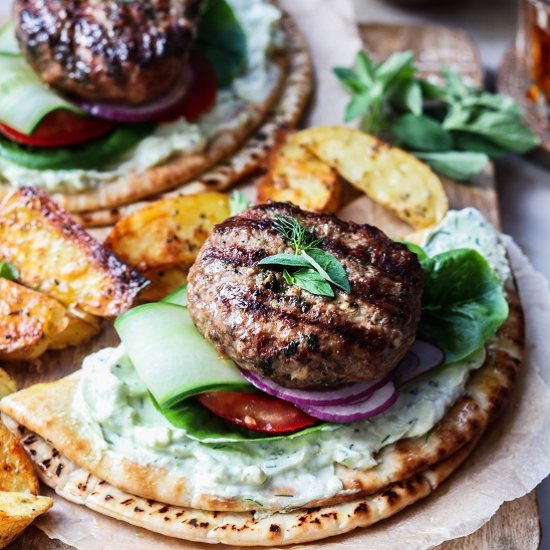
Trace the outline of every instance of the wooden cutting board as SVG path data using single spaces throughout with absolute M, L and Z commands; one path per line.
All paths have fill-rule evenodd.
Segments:
M 388 57 L 392 52 L 410 49 L 415 52 L 417 61 L 425 75 L 435 74 L 442 67 L 448 67 L 464 75 L 474 84 L 481 86 L 483 82 L 483 72 L 477 48 L 467 34 L 461 31 L 439 26 L 404 26 L 380 24 L 369 24 L 360 26 L 361 35 L 366 49 L 381 59 Z M 504 504 L 490 521 L 475 533 L 469 536 L 442 544 L 438 550 L 476 550 L 511 549 L 534 550 L 539 547 L 541 535 L 539 511 L 534 491 L 520 499 Z M 447 180 L 443 181 L 449 197 L 450 208 L 458 209 L 468 206 L 474 206 L 483 212 L 495 225 L 500 226 L 499 209 L 494 171 L 492 166 L 472 184 L 460 184 Z
M 366 49 L 383 59 L 394 51 L 410 49 L 415 51 L 418 61 L 425 73 L 433 74 L 442 66 L 449 67 L 465 75 L 472 83 L 481 85 L 483 76 L 478 54 L 475 46 L 465 33 L 442 27 L 424 26 L 405 27 L 379 24 L 361 25 L 360 30 Z M 442 544 L 438 550 L 478 550 L 509 549 L 535 550 L 540 544 L 540 529 L 538 509 L 534 492 L 518 500 L 504 504 L 490 522 L 470 536 Z M 494 224 L 499 225 L 499 213 L 493 168 L 489 167 L 474 183 L 466 185 L 444 181 L 451 208 L 459 209 L 468 206 L 474 206 L 481 210 Z M 68 350 L 57 355 L 57 361 L 45 360 L 41 370 L 35 367 L 19 368 L 12 366 L 8 369 L 22 388 L 37 382 L 54 380 L 77 369 L 80 364 L 80 359 L 88 350 Z M 10 546 L 11 550 L 67 550 L 71 548 L 57 540 L 53 541 L 36 528 L 31 526 L 21 538 Z M 391 234 L 399 234 L 405 229 L 402 223 L 378 205 L 367 201 L 366 220 L 360 220 L 379 226 Z M 206 549 L 207 545 L 196 544 L 197 548 Z M 316 548 L 314 543 L 303 548 Z M 361 209 L 365 213 L 365 202 Z

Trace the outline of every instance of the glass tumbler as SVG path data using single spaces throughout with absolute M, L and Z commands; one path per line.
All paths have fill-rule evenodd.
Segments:
M 550 0 L 521 0 L 520 6 L 520 27 L 517 42 L 517 50 L 520 62 L 531 84 L 530 94 L 535 100 L 539 94 L 543 95 L 547 102 L 550 102 Z

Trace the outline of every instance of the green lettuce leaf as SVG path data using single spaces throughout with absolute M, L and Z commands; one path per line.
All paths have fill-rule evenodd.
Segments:
M 425 276 L 425 287 L 422 299 L 422 314 L 418 334 L 423 338 L 440 346 L 446 353 L 446 362 L 457 361 L 467 356 L 482 345 L 493 336 L 506 319 L 509 311 L 504 291 L 496 275 L 484 257 L 473 249 L 456 249 L 421 261 Z
M 195 48 L 208 59 L 213 66 L 218 78 L 220 88 L 228 87 L 234 79 L 246 69 L 248 57 L 248 48 L 246 36 L 231 6 L 224 0 L 207 0 L 204 6 L 202 16 L 198 28 L 198 32 L 195 42 Z
M 104 165 L 116 159 L 136 145 L 152 132 L 154 125 L 147 123 L 119 125 L 111 132 L 105 136 L 74 146 L 51 148 L 36 148 L 24 146 L 12 141 L 0 135 L 0 157 L 26 168 L 41 170 L 86 169 Z
M 174 427 L 185 430 L 189 438 L 206 443 L 236 443 L 281 440 L 286 439 L 293 439 L 316 432 L 336 429 L 340 426 L 324 422 L 289 435 L 271 436 L 241 428 L 216 416 L 194 399 L 189 399 L 176 407 L 170 408 L 161 408 L 153 400 L 157 408 Z

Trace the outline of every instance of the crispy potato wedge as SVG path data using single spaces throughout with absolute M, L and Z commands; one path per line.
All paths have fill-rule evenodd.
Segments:
M 383 205 L 392 211 L 400 218 L 416 229 L 433 226 L 441 221 L 448 209 L 448 200 L 440 180 L 428 166 L 403 150 L 393 147 L 374 137 L 352 128 L 327 126 L 308 129 L 296 134 L 293 141 L 307 148 L 312 154 L 338 171 L 341 176 L 366 194 L 374 201 Z
M 179 267 L 172 267 L 170 268 L 154 270 L 144 272 L 144 276 L 152 283 L 142 291 L 139 296 L 139 300 L 145 302 L 154 302 L 159 301 L 181 286 L 186 283 L 189 268 Z
M 58 350 L 73 346 L 78 346 L 83 344 L 98 334 L 102 327 L 101 319 L 90 315 L 78 316 L 67 311 L 68 324 L 66 328 L 60 333 L 54 337 L 48 346 L 48 349 Z
M 271 153 L 268 166 L 268 172 L 260 181 L 257 188 L 258 196 L 258 202 L 264 203 L 269 200 L 292 203 L 306 210 L 319 212 L 336 211 L 340 206 L 341 184 L 340 177 L 334 168 L 321 161 L 302 146 L 294 144 L 291 136 Z
M 4 257 L 20 271 L 20 283 L 30 288 L 38 289 L 65 305 L 97 316 L 106 317 L 116 316 L 130 307 L 135 296 L 148 283 L 141 275 L 124 264 L 79 226 L 41 190 L 30 188 L 20 188 L 6 196 L 0 204 L 0 257 Z
M 6 371 L 0 368 L 0 399 L 8 395 L 17 391 L 17 385 L 15 381 L 9 375 Z
M 132 213 L 118 222 L 106 239 L 105 245 L 117 254 L 122 260 L 135 267 L 141 272 L 183 265 L 192 265 L 200 248 L 215 226 L 230 216 L 229 200 L 226 195 L 219 193 L 205 193 L 195 195 L 169 198 L 156 201 Z
M 0 492 L 0 548 L 4 548 L 16 538 L 33 522 L 35 518 L 49 510 L 53 506 L 53 501 L 50 497 L 36 496 L 24 493 L 10 492 Z
M 38 480 L 31 462 L 20 443 L 12 433 L 0 422 L 0 491 L 6 491 L 37 494 L 39 487 Z
M 69 320 L 66 314 L 66 310 L 60 303 L 46 295 L 27 288 L 17 283 L 4 279 L 0 279 L 0 331 L 0 360 L 31 360 L 44 353 L 53 339 L 65 330 L 69 324 Z

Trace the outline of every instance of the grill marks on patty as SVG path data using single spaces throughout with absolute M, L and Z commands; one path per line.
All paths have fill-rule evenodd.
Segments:
M 16 0 L 14 7 L 17 39 L 28 61 L 45 82 L 66 92 L 93 101 L 106 101 L 138 104 L 156 99 L 172 85 L 182 74 L 186 65 L 187 55 L 192 42 L 202 0 L 144 0 L 129 2 L 117 0 Z
M 217 347 L 244 368 L 257 371 L 284 385 L 301 387 L 349 382 L 381 376 L 393 368 L 412 343 L 420 312 L 422 273 L 416 257 L 402 245 L 392 242 L 376 228 L 343 222 L 333 216 L 306 213 L 290 205 L 276 203 L 256 207 L 218 226 L 203 248 L 190 274 L 189 306 L 196 325 Z M 335 255 L 346 269 L 351 287 L 350 295 L 337 290 L 335 299 L 317 296 L 286 284 L 281 271 L 257 266 L 259 260 L 273 254 L 292 251 L 273 227 L 273 219 L 276 214 L 294 216 L 307 226 L 316 228 L 318 236 L 324 238 L 321 247 Z

